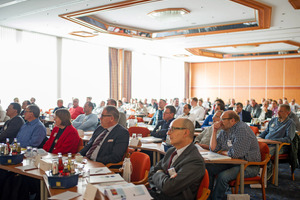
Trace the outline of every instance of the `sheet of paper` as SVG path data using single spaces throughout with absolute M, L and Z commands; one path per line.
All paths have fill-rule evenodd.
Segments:
M 222 155 L 217 153 L 211 152 L 200 152 L 203 158 L 209 160 L 220 160 L 227 159 L 231 159 L 231 157 Z
M 89 181 L 89 183 L 99 183 L 108 182 L 123 181 L 124 179 L 118 174 L 109 174 L 111 175 L 106 175 L 94 176 L 90 176 Z
M 87 184 L 85 192 L 83 198 L 86 200 L 94 200 L 96 196 L 98 190 L 99 189 L 91 184 Z
M 37 167 L 33 165 L 28 165 L 24 166 L 20 166 L 15 168 L 25 171 L 35 169 L 37 169 Z
M 81 194 L 74 192 L 67 191 L 67 192 L 62 193 L 58 195 L 53 196 L 47 199 L 53 199 L 64 200 L 71 199 L 76 197 L 81 196 Z
M 90 171 L 90 175 L 105 174 L 111 173 L 111 171 L 106 167 L 102 167 L 98 168 L 91 168 Z

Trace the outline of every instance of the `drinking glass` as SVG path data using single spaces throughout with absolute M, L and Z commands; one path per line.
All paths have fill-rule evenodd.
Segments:
M 136 139 L 136 133 L 133 133 L 132 135 L 132 139 Z
M 137 136 L 140 141 L 142 138 L 142 134 L 138 134 Z

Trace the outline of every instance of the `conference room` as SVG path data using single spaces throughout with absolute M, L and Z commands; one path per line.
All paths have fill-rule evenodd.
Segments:
M 261 105 L 261 99 L 277 100 L 286 98 L 288 102 L 298 103 L 300 99 L 299 87 L 300 47 L 299 8 L 299 0 L 280 1 L 264 0 L 213 0 L 209 1 L 189 0 L 134 0 L 130 1 L 118 0 L 99 1 L 93 0 L 55 0 L 51 1 L 27 0 L 6 0 L 0 2 L 0 61 L 2 86 L 0 90 L 0 107 L 3 114 L 17 96 L 20 104 L 34 97 L 42 115 L 47 116 L 46 128 L 52 128 L 53 116 L 52 109 L 57 107 L 57 100 L 62 98 L 64 107 L 71 108 L 74 98 L 78 98 L 80 107 L 84 107 L 87 97 L 92 97 L 91 101 L 99 107 L 102 100 L 106 103 L 108 99 L 121 100 L 125 97 L 129 101 L 135 99 L 145 105 L 145 98 L 150 105 L 152 99 L 164 99 L 168 105 L 173 104 L 169 101 L 178 98 L 181 104 L 184 98 L 189 100 L 195 97 L 203 100 L 204 105 L 209 97 L 212 105 L 216 99 L 222 99 L 227 106 L 229 98 L 244 105 L 247 100 L 255 99 Z M 299 194 L 292 192 L 293 187 L 299 183 L 299 168 L 295 169 L 292 176 L 289 163 L 282 162 L 278 154 L 271 158 L 275 164 L 273 180 L 267 180 L 266 199 L 280 198 L 299 199 Z M 151 167 L 163 159 L 166 151 L 159 143 L 129 146 L 137 152 L 150 151 Z M 237 162 L 241 171 L 241 184 L 237 193 L 250 195 L 250 199 L 264 199 L 261 189 L 250 188 L 242 176 L 246 162 Z M 49 191 L 40 171 L 34 168 L 26 173 L 38 171 L 39 175 L 29 176 L 40 180 L 42 200 L 61 192 Z M 144 122 L 138 122 L 138 115 L 133 108 L 127 106 L 127 125 L 135 120 L 133 124 L 155 129 Z M 87 144 L 92 133 L 83 135 L 83 143 Z M 82 195 L 78 199 L 83 199 L 86 186 L 76 191 Z M 274 143 L 279 153 L 281 143 Z M 143 121 L 149 120 L 154 116 L 148 115 Z M 14 173 L 25 174 L 18 169 Z M 197 129 L 196 135 L 203 130 Z M 0 169 L 9 170 L 6 166 Z M 229 189 L 226 194 L 233 193 Z

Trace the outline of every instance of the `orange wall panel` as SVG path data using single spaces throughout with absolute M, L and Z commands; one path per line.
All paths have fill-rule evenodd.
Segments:
M 283 96 L 283 87 L 275 87 L 277 88 L 273 87 L 275 88 L 267 88 L 267 97 L 271 99 L 275 99 L 277 101 L 280 97 L 282 100 Z
M 196 86 L 200 86 L 204 84 L 205 82 L 205 63 L 196 63 L 198 64 L 193 64 L 191 67 L 191 85 L 192 87 Z
M 265 86 L 266 84 L 266 60 L 254 60 L 250 62 L 250 86 Z
M 296 99 L 296 101 L 299 105 L 300 101 L 300 88 L 286 88 L 285 91 L 284 97 L 286 97 L 290 103 L 291 99 Z
M 206 71 L 206 85 L 209 86 L 219 86 L 219 72 L 220 74 L 219 66 L 219 62 L 215 62 L 211 63 L 206 63 L 206 67 L 205 65 Z
M 267 86 L 281 86 L 283 85 L 284 69 L 284 60 L 282 59 L 269 59 L 271 60 L 267 60 Z
M 256 102 L 260 102 L 261 97 L 262 98 L 266 98 L 266 89 L 261 87 L 257 88 L 253 87 L 255 88 L 250 88 L 250 98 L 252 98 L 256 100 Z
M 285 85 L 288 86 L 300 86 L 300 77 L 299 79 L 300 71 L 300 58 L 292 58 L 290 59 L 285 59 Z
M 233 98 L 234 96 L 234 88 L 232 87 L 228 88 L 221 88 L 220 91 L 220 97 L 226 102 L 228 101 L 226 100 Z
M 236 61 L 231 63 L 234 65 L 235 65 L 235 85 L 238 86 L 249 86 L 249 61 Z
M 240 102 L 244 104 L 246 102 L 244 101 L 250 99 L 249 96 L 249 88 L 247 87 L 243 87 L 241 88 L 235 88 L 235 98 L 236 102 Z
M 234 84 L 234 64 L 233 66 L 232 62 L 220 62 L 220 85 L 225 86 L 233 86 Z

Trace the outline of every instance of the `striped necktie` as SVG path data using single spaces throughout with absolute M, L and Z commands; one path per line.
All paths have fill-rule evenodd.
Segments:
M 107 128 L 106 130 L 105 128 L 104 130 L 98 137 L 94 142 L 92 146 L 88 151 L 86 155 L 87 158 L 90 158 L 94 151 L 106 135 L 108 132 Z

